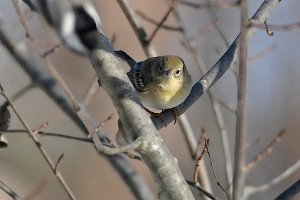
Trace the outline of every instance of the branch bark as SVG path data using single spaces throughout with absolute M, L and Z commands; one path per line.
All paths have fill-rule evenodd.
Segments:
M 91 53 L 90 58 L 98 77 L 101 82 L 102 86 L 110 96 L 118 112 L 120 119 L 120 131 L 126 141 L 131 142 L 139 138 L 140 144 L 137 150 L 136 150 L 141 156 L 150 170 L 158 187 L 159 195 L 159 199 L 190 200 L 194 199 L 194 198 L 184 178 L 181 173 L 176 159 L 171 154 L 167 148 L 148 115 L 141 104 L 136 92 L 133 87 L 120 62 L 114 54 L 114 51 L 110 44 L 108 39 L 102 34 L 97 32 L 91 34 L 89 40 L 97 44 L 95 49 Z

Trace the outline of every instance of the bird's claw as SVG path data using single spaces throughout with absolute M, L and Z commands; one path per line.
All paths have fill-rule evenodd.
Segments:
M 165 125 L 166 127 L 167 125 L 167 124 L 164 120 L 162 116 L 164 109 L 162 112 L 158 113 L 156 113 L 147 109 L 146 107 L 145 109 L 146 111 L 151 114 L 152 117 L 158 117 Z M 176 108 L 170 108 L 172 109 L 167 109 L 170 110 L 172 112 L 175 119 L 174 122 L 175 125 L 179 116 L 178 111 L 177 112 Z

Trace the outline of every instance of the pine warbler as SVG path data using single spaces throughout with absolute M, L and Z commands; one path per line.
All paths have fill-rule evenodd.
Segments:
M 175 107 L 181 103 L 186 99 L 189 94 L 191 90 L 192 84 L 191 76 L 188 72 L 183 60 L 180 57 L 171 55 L 153 57 L 140 62 L 137 62 L 133 59 L 126 53 L 123 51 L 114 51 L 118 56 L 128 63 L 131 68 L 127 74 L 130 80 L 137 91 L 140 99 L 143 105 L 149 107 L 160 110 L 171 109 Z

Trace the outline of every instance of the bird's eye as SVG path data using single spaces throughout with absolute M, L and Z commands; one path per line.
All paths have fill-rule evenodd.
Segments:
M 175 74 L 178 75 L 179 75 L 181 71 L 179 70 L 180 69 L 176 70 Z
M 162 72 L 163 71 L 163 67 L 161 66 L 160 65 L 159 71 Z

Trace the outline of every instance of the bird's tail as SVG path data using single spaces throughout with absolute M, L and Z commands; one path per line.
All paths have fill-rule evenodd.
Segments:
M 115 54 L 123 60 L 128 63 L 128 65 L 132 68 L 137 62 L 125 52 L 121 50 L 117 50 L 119 51 L 115 51 Z

